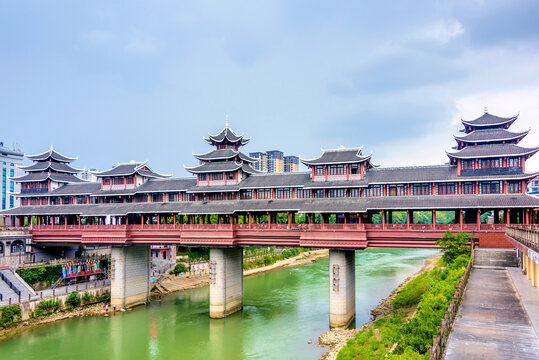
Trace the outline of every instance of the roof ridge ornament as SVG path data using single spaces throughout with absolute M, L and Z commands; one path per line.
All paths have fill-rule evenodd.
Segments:
M 486 105 L 484 108 L 484 113 L 488 113 L 488 108 Z
M 229 126 L 229 118 L 228 113 L 226 113 L 225 120 L 225 128 L 227 128 L 228 130 Z

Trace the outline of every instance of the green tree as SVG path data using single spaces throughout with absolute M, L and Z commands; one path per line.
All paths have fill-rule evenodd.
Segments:
M 436 241 L 436 245 L 442 246 L 443 259 L 447 265 L 451 264 L 459 255 L 469 254 L 470 250 L 469 242 L 473 235 L 468 233 L 459 232 L 455 235 L 449 229 L 441 239 Z
M 77 291 L 73 291 L 68 297 L 66 300 L 66 304 L 74 308 L 80 305 L 81 301 L 80 297 L 78 295 L 79 292 Z

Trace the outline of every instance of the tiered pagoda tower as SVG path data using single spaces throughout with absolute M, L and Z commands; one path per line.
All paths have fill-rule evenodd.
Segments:
M 521 174 L 525 174 L 525 161 L 539 151 L 539 147 L 529 148 L 522 147 L 516 144 L 528 134 L 529 130 L 521 132 L 512 132 L 507 129 L 518 119 L 518 115 L 505 118 L 492 115 L 485 110 L 484 114 L 474 120 L 461 120 L 464 128 L 460 130 L 465 135 L 454 136 L 457 143 L 456 152 L 447 152 L 451 165 L 457 165 L 457 175 L 462 176 L 475 176 Z
M 27 158 L 34 161 L 34 164 L 27 166 L 21 166 L 20 168 L 28 173 L 23 176 L 12 179 L 21 183 L 21 194 L 42 193 L 49 192 L 58 188 L 65 184 L 84 182 L 74 175 L 82 170 L 73 168 L 69 164 L 77 159 L 63 155 L 56 151 L 51 146 L 50 150 L 36 155 L 26 155 Z
M 239 148 L 249 142 L 251 138 L 246 138 L 242 135 L 237 135 L 229 126 L 227 117 L 225 128 L 216 135 L 210 135 L 203 138 L 207 143 L 216 147 L 217 149 L 203 154 L 192 154 L 200 161 L 200 165 L 192 167 L 184 167 L 190 172 L 197 176 L 197 186 L 234 185 L 240 183 L 245 177 L 259 172 L 251 166 L 256 160 L 240 152 Z

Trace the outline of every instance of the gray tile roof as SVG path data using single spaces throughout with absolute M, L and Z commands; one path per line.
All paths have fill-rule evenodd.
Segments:
M 72 168 L 72 167 L 64 163 L 43 161 L 40 161 L 28 166 L 22 166 L 18 168 L 25 171 L 30 172 L 44 171 L 50 169 L 54 171 L 68 173 L 77 173 L 82 170 Z
M 12 178 L 15 182 L 39 182 L 44 181 L 50 178 L 51 180 L 59 182 L 69 183 L 84 182 L 84 181 L 71 174 L 61 173 L 36 172 L 32 172 L 27 174 L 20 177 Z
M 342 199 L 297 199 L 275 200 L 253 200 L 186 202 L 102 204 L 75 205 L 24 206 L 1 211 L 0 215 L 73 215 L 90 216 L 123 215 L 134 213 L 169 213 L 192 214 L 225 214 L 250 212 L 281 211 L 295 211 L 303 213 L 363 213 L 369 210 L 396 210 L 411 209 L 415 210 L 446 209 L 450 210 L 462 208 L 467 209 L 501 209 L 519 207 L 539 207 L 539 198 L 522 194 L 516 195 L 458 195 L 436 196 L 384 197 L 350 198 Z
M 473 120 L 461 120 L 464 125 L 469 125 L 475 127 L 494 126 L 498 125 L 502 125 L 514 122 L 518 118 L 518 114 L 514 116 L 505 118 L 506 117 L 501 117 L 490 114 L 486 111 L 484 114 L 477 118 Z
M 224 160 L 236 157 L 238 155 L 238 151 L 236 151 L 233 149 L 217 149 L 219 150 L 215 150 L 202 154 L 193 154 L 196 158 L 203 161 L 218 160 Z
M 185 167 L 189 172 L 197 174 L 198 173 L 222 172 L 228 172 L 237 170 L 241 168 L 243 164 L 232 161 L 222 161 L 224 162 L 219 162 L 205 163 L 201 165 L 193 167 Z
M 306 165 L 329 164 L 334 164 L 355 163 L 370 159 L 371 155 L 363 156 L 361 152 L 361 148 L 342 148 L 344 149 L 339 149 L 323 150 L 323 152 L 318 158 L 312 159 L 300 159 Z
M 497 129 L 476 130 L 462 136 L 454 136 L 456 140 L 459 140 L 465 142 L 476 142 L 516 140 L 521 139 L 526 136 L 529 132 L 529 130 L 521 132 L 512 132 L 505 129 Z
M 216 144 L 222 143 L 226 140 L 231 143 L 239 142 L 242 146 L 246 144 L 250 141 L 250 138 L 244 138 L 243 135 L 237 135 L 233 130 L 226 126 L 222 131 L 215 135 L 209 134 L 209 138 L 204 138 L 205 141 L 211 144 L 218 143 Z
M 131 162 L 129 163 L 120 163 L 112 168 L 108 170 L 98 172 L 94 172 L 97 177 L 122 176 L 128 176 L 132 175 L 136 173 L 142 176 L 154 178 L 163 178 L 171 176 L 157 173 L 152 170 L 147 166 L 147 162 Z
M 485 144 L 487 145 L 468 146 L 456 152 L 447 152 L 447 155 L 451 157 L 464 159 L 469 158 L 481 158 L 494 157 L 513 156 L 532 155 L 538 151 L 539 147 L 531 148 L 526 148 L 513 144 Z
M 54 150 L 53 149 L 51 145 L 51 149 L 40 154 L 34 155 L 24 155 L 31 160 L 36 161 L 49 160 L 47 159 L 51 158 L 56 161 L 69 163 L 77 159 L 77 158 L 68 157 L 61 154 Z

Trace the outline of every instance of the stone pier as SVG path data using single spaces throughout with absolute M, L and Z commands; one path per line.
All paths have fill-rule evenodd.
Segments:
M 242 310 L 243 306 L 243 250 L 240 248 L 210 248 L 210 318 L 223 318 L 238 311 Z
M 130 307 L 142 304 L 146 304 L 149 300 L 150 284 L 150 246 L 131 246 L 119 247 L 113 246 L 111 249 L 111 305 L 116 305 L 117 308 Z
M 329 250 L 330 291 L 330 328 L 341 327 L 347 327 L 355 317 L 355 251 L 351 250 Z

